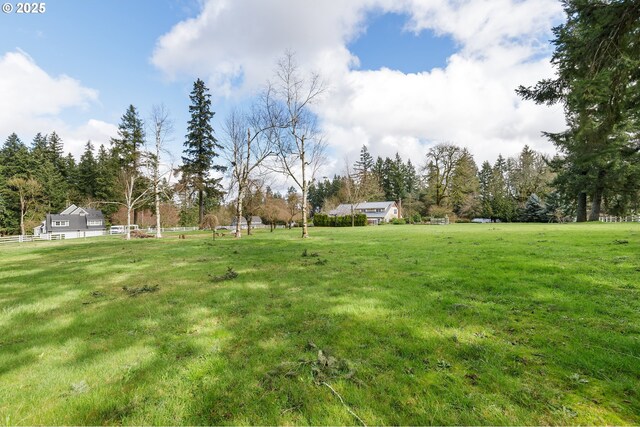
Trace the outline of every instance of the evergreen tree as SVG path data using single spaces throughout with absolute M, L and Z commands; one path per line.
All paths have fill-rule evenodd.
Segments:
M 130 105 L 121 119 L 118 129 L 118 138 L 111 138 L 113 156 L 118 159 L 120 166 L 135 173 L 139 173 L 139 168 L 141 164 L 144 144 L 145 144 L 145 137 L 144 124 L 138 112 L 134 106 Z
M 191 183 L 197 191 L 198 203 L 198 218 L 201 223 L 205 213 L 206 199 L 217 199 L 221 195 L 220 178 L 216 179 L 210 177 L 210 171 L 224 171 L 224 167 L 214 164 L 214 160 L 219 154 L 215 151 L 223 149 L 213 134 L 213 129 L 211 125 L 211 120 L 215 113 L 211 111 L 211 103 L 209 90 L 201 79 L 197 79 L 190 95 L 191 104 L 189 110 L 191 117 L 188 124 L 184 151 L 182 172 L 191 179 Z
M 384 160 L 379 156 L 378 156 L 374 164 L 373 169 L 373 174 L 375 177 L 383 193 L 385 193 L 383 186 L 383 183 L 385 179 L 385 169 Z M 382 194 L 385 195 L 386 197 L 386 194 Z
M 53 159 L 49 147 L 49 143 L 46 135 L 42 135 L 41 133 L 37 133 L 33 141 L 31 148 L 31 156 L 34 162 L 34 163 L 53 162 Z
M 597 220 L 604 199 L 608 196 L 635 190 L 640 184 L 633 171 L 640 158 L 637 136 L 628 130 L 637 130 L 640 123 L 638 112 L 640 97 L 637 89 L 640 78 L 640 45 L 637 41 L 640 30 L 640 9 L 636 1 L 563 0 L 567 21 L 554 29 L 556 48 L 551 62 L 557 69 L 557 78 L 541 80 L 535 87 L 519 87 L 518 92 L 523 98 L 546 104 L 563 103 L 568 130 L 560 133 L 545 133 L 563 154 L 553 163 L 558 174 L 557 186 L 577 199 L 577 218 L 578 222 L 587 220 L 587 196 L 591 197 L 592 207 L 588 220 Z M 630 182 L 629 186 L 616 187 L 616 182 Z
M 80 161 L 77 167 L 77 176 L 76 187 L 81 197 L 87 199 L 95 199 L 97 195 L 98 185 L 98 165 L 94 155 L 94 148 L 92 142 L 88 141 L 85 146 L 85 150 L 81 156 Z
M 390 190 L 391 199 L 397 202 L 399 210 L 399 216 L 402 216 L 402 202 L 408 192 L 407 184 L 412 183 L 413 179 L 407 176 L 408 169 L 397 152 L 395 158 L 391 163 L 391 167 L 389 173 L 389 181 L 391 185 Z
M 521 217 L 521 221 L 526 222 L 547 222 L 547 211 L 546 207 L 539 197 L 533 192 L 529 197 L 523 209 Z
M 367 148 L 364 144 L 361 149 L 359 160 L 354 164 L 354 169 L 358 178 L 362 181 L 366 181 L 368 177 L 372 174 L 374 165 L 374 160 Z
M 517 206 L 510 192 L 507 177 L 508 173 L 507 162 L 502 155 L 499 155 L 492 169 L 490 191 L 492 196 L 491 207 L 494 217 L 509 222 L 516 218 Z
M 71 180 L 64 176 L 61 171 L 59 165 L 61 164 L 57 159 L 54 152 L 51 147 L 49 138 L 39 133 L 34 137 L 31 152 L 32 163 L 33 161 L 32 174 L 33 178 L 39 182 L 42 190 L 37 200 L 34 200 L 34 211 L 42 215 L 46 213 L 55 213 L 59 212 L 65 208 L 69 199 L 69 188 L 71 184 Z M 54 134 L 54 140 L 59 138 Z
M 118 138 L 111 138 L 113 156 L 118 159 L 120 167 L 118 179 L 120 181 L 128 183 L 123 191 L 123 195 L 122 199 L 139 200 L 140 195 L 145 191 L 142 186 L 140 169 L 143 161 L 143 149 L 145 142 L 145 137 L 144 124 L 135 107 L 130 105 L 121 119 L 118 129 Z M 136 202 L 136 206 L 129 207 L 133 212 L 133 223 L 137 225 L 138 219 L 138 208 L 141 204 Z
M 62 168 L 64 163 L 62 160 L 64 157 L 64 146 L 62 140 L 54 130 L 47 139 L 48 150 L 50 158 L 56 165 L 57 167 Z M 59 171 L 62 173 L 62 170 Z
M 478 174 L 478 175 L 480 206 L 480 215 L 484 218 L 493 219 L 494 215 L 493 208 L 493 195 L 492 191 L 493 173 L 491 165 L 488 161 L 484 161 Z
M 547 196 L 545 206 L 545 217 L 547 222 L 565 222 L 566 217 L 573 215 L 570 205 L 565 201 L 561 193 L 554 191 Z
M 116 186 L 117 176 L 119 169 L 119 161 L 111 152 L 101 145 L 98 150 L 96 161 L 95 199 L 102 202 L 113 201 L 119 198 L 116 192 Z M 118 206 L 114 204 L 103 204 L 101 209 L 106 217 L 109 217 L 118 210 Z
M 33 166 L 29 150 L 26 146 L 14 132 L 8 137 L 0 151 L 0 165 L 4 166 L 3 175 L 8 179 L 16 176 L 23 177 L 27 177 Z
M 8 217 L 7 204 L 6 199 L 6 195 L 9 190 L 6 184 L 6 179 L 3 173 L 3 167 L 0 163 L 0 235 L 7 233 Z

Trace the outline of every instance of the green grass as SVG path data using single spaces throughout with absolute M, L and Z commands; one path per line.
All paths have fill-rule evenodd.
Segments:
M 212 241 L 209 234 L 188 234 L 186 239 L 124 241 L 114 238 L 0 246 L 0 422 L 8 424 L 192 424 L 358 424 L 355 414 L 369 425 L 410 424 L 640 424 L 640 224 L 539 225 L 465 224 L 445 226 L 391 226 L 350 229 L 311 229 L 312 239 L 300 240 L 298 230 L 263 232 L 236 241 L 228 237 Z M 222 281 L 229 266 L 239 275 Z

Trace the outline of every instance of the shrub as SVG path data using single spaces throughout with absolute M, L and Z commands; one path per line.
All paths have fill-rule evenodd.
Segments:
M 406 224 L 406 220 L 403 218 L 394 218 L 391 222 L 391 224 L 398 225 L 402 225 Z
M 313 225 L 317 227 L 350 227 L 352 224 L 352 219 L 351 215 L 339 216 L 329 216 L 325 214 L 315 214 L 313 218 Z M 354 222 L 355 226 L 365 226 L 367 223 L 367 218 L 365 214 L 356 214 L 354 217 Z

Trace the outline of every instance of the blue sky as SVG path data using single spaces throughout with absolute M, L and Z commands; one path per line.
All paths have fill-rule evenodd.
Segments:
M 204 78 L 213 93 L 216 130 L 231 107 L 246 104 L 272 74 L 274 63 L 287 48 L 297 51 L 302 67 L 320 71 L 332 88 L 329 96 L 315 108 L 330 146 L 330 161 L 325 172 L 338 172 L 344 158 L 355 159 L 363 143 L 376 155 L 392 155 L 397 151 L 406 158 L 421 159 L 431 143 L 450 142 L 469 147 L 478 161 L 517 153 L 525 143 L 542 150 L 551 150 L 539 131 L 557 129 L 563 122 L 557 111 L 521 103 L 512 92 L 517 84 L 531 84 L 552 72 L 548 64 L 550 29 L 562 16 L 557 0 L 472 0 L 468 2 L 417 0 L 355 0 L 348 2 L 333 0 L 317 4 L 286 0 L 227 0 L 59 0 L 46 2 L 46 13 L 39 15 L 0 14 L 0 82 L 0 136 L 1 140 L 14 130 L 28 143 L 36 132 L 59 132 L 67 144 L 67 149 L 77 155 L 88 138 L 97 144 L 107 143 L 127 106 L 133 103 L 145 118 L 154 104 L 164 102 L 172 113 L 176 128 L 170 148 L 179 159 L 188 116 L 188 94 L 196 77 Z

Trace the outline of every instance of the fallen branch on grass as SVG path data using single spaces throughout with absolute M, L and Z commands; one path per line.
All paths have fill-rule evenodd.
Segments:
M 344 401 L 344 400 L 340 394 L 326 382 L 321 383 L 329 388 L 339 399 L 340 401 L 350 414 L 354 417 L 365 427 L 367 427 L 366 423 L 354 412 L 350 409 L 350 408 Z

